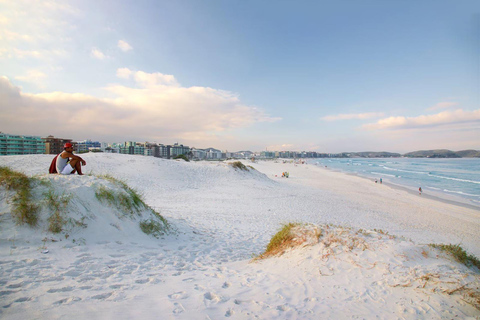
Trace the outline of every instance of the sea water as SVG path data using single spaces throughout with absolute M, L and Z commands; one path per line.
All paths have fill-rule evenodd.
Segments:
M 419 158 L 323 158 L 311 160 L 308 162 L 318 165 L 326 166 L 330 168 L 344 172 L 357 174 L 380 182 L 381 179 L 386 182 L 417 190 L 420 186 L 424 192 L 451 200 L 462 200 L 476 206 L 480 206 L 480 158 L 445 159 Z

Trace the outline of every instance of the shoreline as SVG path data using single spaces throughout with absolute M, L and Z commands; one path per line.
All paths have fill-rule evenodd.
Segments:
M 421 195 L 418 194 L 418 191 L 410 189 L 410 187 L 392 183 L 388 181 L 383 180 L 382 184 L 392 188 L 393 189 L 405 191 L 413 195 L 417 195 L 431 200 L 462 207 L 466 208 L 480 211 L 480 207 L 463 201 L 467 201 L 460 197 L 456 196 L 450 196 L 456 199 L 448 199 L 441 197 L 441 193 L 431 194 L 425 193 L 424 189 Z M 346 172 L 329 168 L 327 169 L 333 172 L 344 174 L 361 178 L 365 180 L 372 181 L 368 177 L 354 173 Z
M 448 195 L 440 192 L 429 193 L 425 193 L 424 189 L 421 196 L 425 198 L 444 203 L 458 206 L 479 211 L 480 211 L 480 204 L 476 205 L 469 202 L 469 199 L 463 198 L 459 196 L 452 195 Z M 406 191 L 413 195 L 418 195 L 418 191 L 411 187 L 390 182 L 389 179 L 384 179 L 382 184 L 390 187 L 394 189 Z M 345 175 L 358 177 L 370 181 L 375 178 L 370 178 L 365 175 L 360 174 L 352 172 L 348 172 L 336 169 L 329 167 L 323 167 L 313 164 L 308 165 L 314 165 L 320 168 L 324 168 L 332 172 L 340 173 Z

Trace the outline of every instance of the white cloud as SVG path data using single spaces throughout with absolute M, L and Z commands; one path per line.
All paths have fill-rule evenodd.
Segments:
M 132 73 L 132 71 L 130 69 L 126 68 L 119 68 L 116 73 L 117 77 L 124 79 L 129 79 Z
M 441 109 L 445 109 L 453 107 L 458 105 L 458 103 L 456 102 L 441 102 L 427 109 L 428 111 L 432 111 Z
M 174 86 L 178 86 L 179 85 L 177 81 L 173 75 L 167 75 L 160 73 L 148 73 L 141 71 L 137 71 L 134 76 L 136 82 L 141 85 L 147 87 L 162 85 Z
M 321 120 L 328 121 L 351 120 L 354 119 L 358 119 L 362 120 L 365 119 L 376 118 L 384 116 L 384 113 L 362 113 L 360 114 L 342 114 L 325 116 L 321 118 Z
M 480 122 L 480 109 L 472 111 L 464 111 L 461 109 L 441 112 L 433 115 L 423 115 L 415 117 L 409 117 L 399 116 L 382 119 L 375 123 L 367 124 L 362 127 L 365 129 L 371 130 L 384 129 L 404 129 L 421 128 L 437 126 L 451 125 L 455 125 L 469 123 L 476 123 Z
M 30 70 L 25 74 L 27 75 L 20 76 L 16 76 L 15 79 L 19 80 L 24 82 L 33 83 L 39 86 L 40 87 L 44 87 L 44 82 L 47 76 L 46 74 L 38 70 Z
M 77 93 L 52 92 L 39 94 L 23 93 L 5 77 L 0 78 L 0 108 L 2 112 L 0 119 L 0 126 L 4 132 L 23 132 L 27 134 L 45 135 L 52 134 L 61 136 L 85 138 L 85 134 L 96 139 L 111 141 L 126 139 L 136 139 L 155 141 L 186 139 L 197 144 L 202 142 L 194 137 L 210 137 L 212 141 L 217 137 L 228 136 L 230 130 L 249 126 L 258 122 L 271 122 L 279 120 L 269 116 L 263 111 L 254 107 L 243 105 L 234 93 L 203 87 L 180 87 L 173 76 L 166 77 L 167 83 L 177 85 L 165 85 L 165 75 L 157 73 L 151 74 L 139 71 L 134 74 L 139 75 L 141 87 L 137 88 L 118 85 L 112 85 L 104 88 L 115 96 L 108 99 Z M 151 78 L 157 80 L 153 82 L 143 80 Z
M 91 52 L 91 56 L 95 58 L 100 60 L 104 60 L 106 57 L 106 55 L 102 52 L 96 48 L 92 48 Z
M 118 46 L 122 51 L 126 52 L 133 49 L 130 44 L 123 40 L 119 40 L 118 42 Z

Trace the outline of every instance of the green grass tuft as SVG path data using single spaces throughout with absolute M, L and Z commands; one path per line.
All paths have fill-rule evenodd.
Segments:
M 49 225 L 48 230 L 53 233 L 59 233 L 63 231 L 67 223 L 67 219 L 65 217 L 68 205 L 70 201 L 70 198 L 64 195 L 60 196 L 56 194 L 53 190 L 48 191 L 50 192 L 44 194 L 46 202 L 47 207 L 49 208 L 52 213 L 48 219 Z
M 163 222 L 156 221 L 152 219 L 148 219 L 140 222 L 140 227 L 143 232 L 148 235 L 151 235 L 157 238 L 158 238 L 165 233 L 168 229 L 167 225 L 165 224 L 163 220 L 161 221 Z
M 12 190 L 16 192 L 16 196 L 14 196 L 12 214 L 17 220 L 17 224 L 27 224 L 31 226 L 36 226 L 38 222 L 38 215 L 39 207 L 31 202 L 32 196 L 31 190 L 32 190 L 31 184 L 35 180 L 22 173 L 14 171 L 7 167 L 0 167 L 0 185 L 4 185 L 7 190 Z
M 104 194 L 99 196 L 106 196 L 105 200 L 113 204 L 113 200 L 119 200 L 119 202 L 124 209 L 131 210 L 133 209 L 138 212 L 141 209 L 148 207 L 144 202 L 140 194 L 134 189 L 128 186 L 125 182 L 115 178 L 109 175 L 103 175 L 99 177 L 107 180 L 121 187 L 129 196 L 111 191 L 112 195 Z M 106 193 L 103 190 L 102 193 Z M 100 200 L 98 196 L 96 197 Z
M 468 267 L 474 266 L 480 269 L 480 260 L 476 257 L 472 255 L 467 254 L 467 253 L 460 245 L 456 245 L 448 244 L 449 245 L 441 244 L 429 244 L 431 247 L 439 249 L 448 253 L 454 257 L 456 261 L 460 262 Z
M 236 162 L 229 163 L 233 168 L 238 169 L 245 171 L 249 171 L 248 167 L 243 164 L 243 163 L 239 161 L 234 161 Z
M 178 155 L 173 158 L 174 160 L 178 159 L 182 159 L 188 162 L 190 161 L 186 155 L 182 154 L 183 155 Z

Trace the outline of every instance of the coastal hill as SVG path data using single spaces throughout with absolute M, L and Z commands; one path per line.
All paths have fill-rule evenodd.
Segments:
M 382 152 L 373 152 L 369 151 L 365 152 L 344 152 L 339 154 L 335 154 L 335 157 L 346 158 L 383 158 L 398 157 L 421 158 L 480 158 L 480 151 L 476 150 L 471 150 L 453 151 L 445 149 L 437 149 L 435 150 L 423 150 L 415 151 L 403 154 L 398 153 Z
M 464 150 L 455 152 L 450 150 L 442 149 L 437 150 L 424 150 L 416 151 L 404 154 L 405 157 L 426 158 L 452 158 L 473 157 L 480 157 L 480 151 L 474 150 Z

